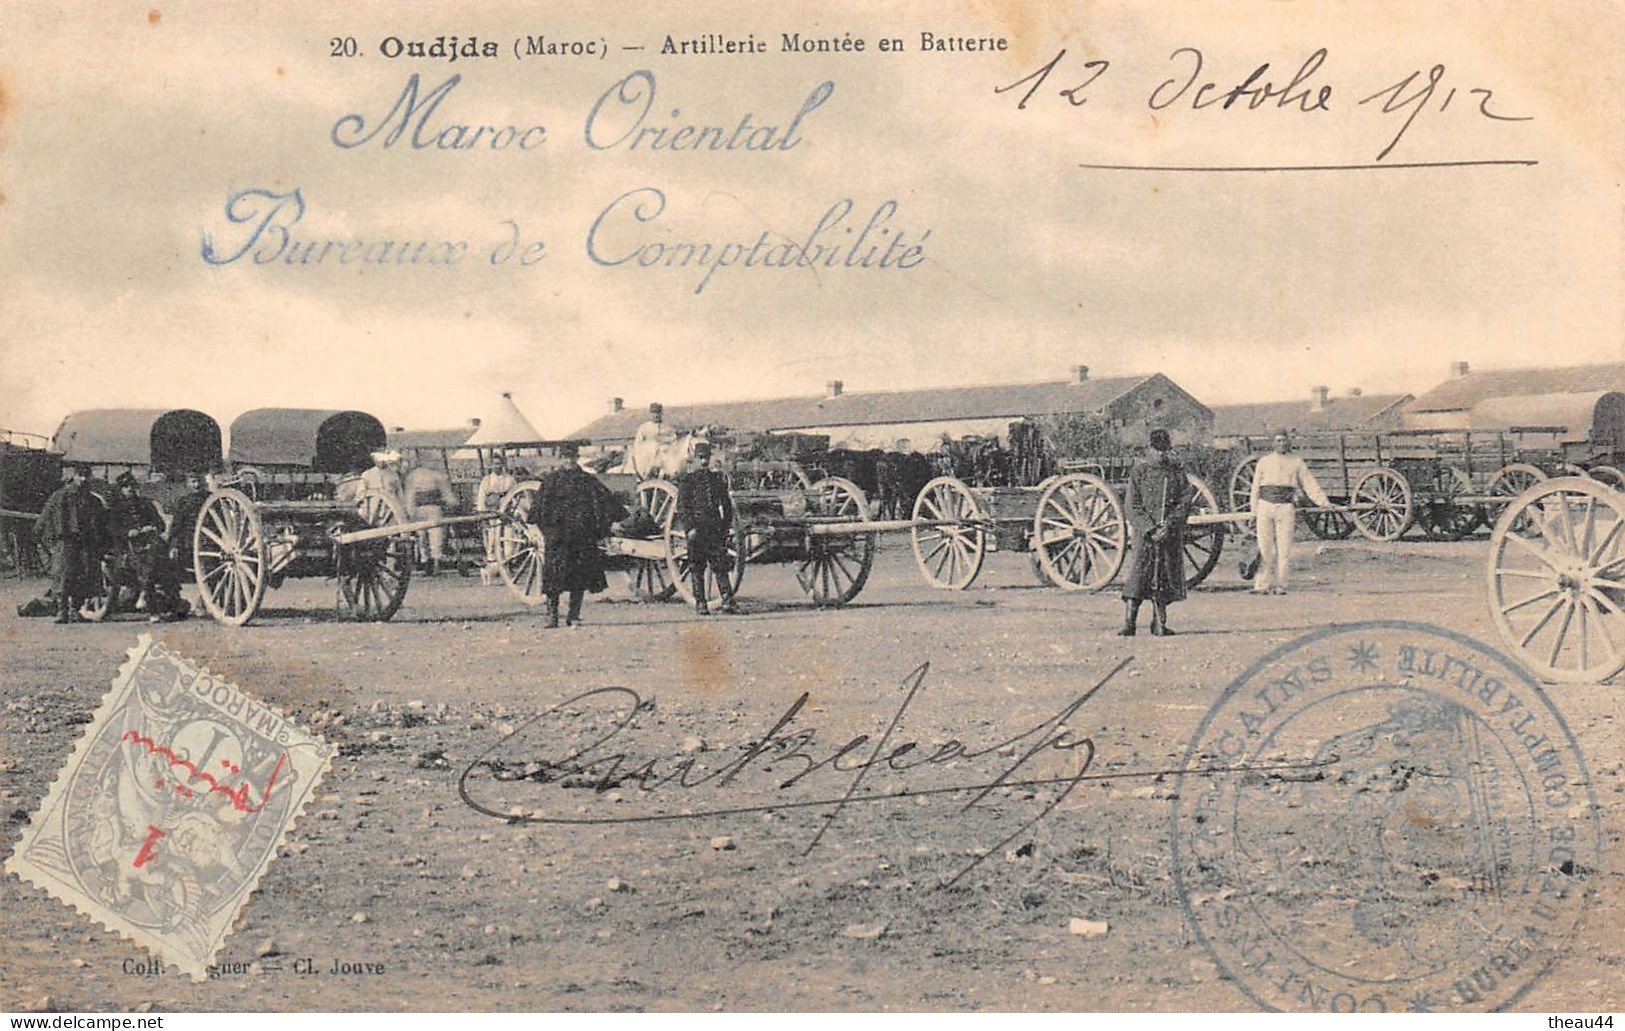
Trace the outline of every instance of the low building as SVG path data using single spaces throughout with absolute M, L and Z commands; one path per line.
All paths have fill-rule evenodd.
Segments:
M 1475 407 L 1490 399 L 1575 394 L 1600 394 L 1625 390 L 1625 363 L 1604 363 L 1576 366 L 1508 369 L 1472 370 L 1465 361 L 1451 364 L 1449 379 L 1416 398 L 1408 408 L 1406 422 L 1410 427 L 1420 429 L 1497 429 L 1500 425 L 1475 425 L 1472 414 Z M 1492 412 L 1492 423 L 1505 422 L 1500 416 Z
M 831 448 L 936 451 L 945 436 L 953 440 L 973 435 L 1007 441 L 1011 423 L 1049 416 L 1082 415 L 1105 418 L 1126 443 L 1144 443 L 1151 429 L 1166 428 L 1178 443 L 1206 444 L 1212 437 L 1213 412 L 1163 374 L 1091 378 L 1087 366 L 1075 366 L 1071 377 L 1065 381 L 876 392 L 847 392 L 840 381 L 830 381 L 823 396 L 694 405 L 665 406 L 664 420 L 673 427 L 690 428 L 713 425 L 748 433 L 801 433 L 828 437 Z M 646 408 L 628 408 L 619 398 L 611 400 L 609 412 L 571 434 L 602 447 L 628 444 L 648 415 Z
M 1340 396 L 1333 396 L 1326 386 L 1315 386 L 1307 400 L 1223 405 L 1214 407 L 1213 437 L 1216 443 L 1223 444 L 1249 438 L 1268 437 L 1281 428 L 1294 433 L 1334 432 L 1402 428 L 1407 404 L 1415 398 L 1409 394 L 1365 394 L 1356 388 Z

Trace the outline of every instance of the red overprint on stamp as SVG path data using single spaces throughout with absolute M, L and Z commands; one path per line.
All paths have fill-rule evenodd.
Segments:
M 202 980 L 238 914 L 329 765 L 334 751 L 328 743 L 143 635 L 28 826 L 5 869 Z

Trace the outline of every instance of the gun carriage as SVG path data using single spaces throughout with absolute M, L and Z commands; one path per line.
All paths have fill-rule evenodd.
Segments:
M 1475 430 L 1428 429 L 1306 434 L 1295 438 L 1296 449 L 1331 498 L 1345 509 L 1311 512 L 1307 518 L 1311 531 L 1325 539 L 1344 539 L 1356 530 L 1371 540 L 1392 542 L 1416 525 L 1434 540 L 1458 540 L 1487 524 L 1526 490 L 1553 476 L 1585 476 L 1625 490 L 1625 475 L 1618 466 L 1625 454 L 1625 395 L 1615 391 L 1576 394 L 1497 398 L 1480 403 L 1472 412 Z M 1268 437 L 1242 438 L 1238 444 L 1248 454 L 1235 468 L 1229 484 L 1230 508 L 1239 512 L 1249 509 L 1252 480 L 1258 458 L 1270 448 Z
M 257 409 L 240 415 L 231 428 L 230 472 L 219 478 L 199 512 L 192 545 L 194 577 L 203 605 L 220 624 L 244 626 L 260 609 L 267 591 L 294 577 L 322 577 L 335 579 L 339 609 L 359 621 L 381 621 L 390 619 L 403 603 L 412 571 L 415 534 L 428 528 L 494 518 L 482 515 L 408 522 L 397 496 L 361 489 L 356 473 L 370 464 L 370 453 L 385 447 L 385 431 L 379 420 L 363 412 L 298 409 Z
M 872 567 L 876 542 L 864 493 L 849 480 L 828 476 L 813 482 L 800 467 L 788 462 L 737 462 L 726 469 L 735 516 L 729 551 L 732 561 L 727 593 L 737 592 L 748 565 L 791 564 L 798 584 L 814 604 L 821 607 L 845 605 L 860 593 Z M 610 568 L 624 573 L 633 592 L 648 600 L 665 600 L 675 595 L 693 603 L 686 534 L 677 524 L 677 486 L 671 480 L 603 472 L 597 477 L 620 498 L 630 515 L 603 544 Z M 516 485 L 499 506 L 504 519 L 499 530 L 498 559 L 504 581 L 528 605 L 542 601 L 540 578 L 544 544 L 528 518 L 541 481 L 531 480 Z M 722 588 L 709 571 L 708 595 L 718 597 Z
M 1062 471 L 1032 486 L 971 486 L 955 476 L 941 476 L 927 483 L 915 500 L 912 519 L 900 524 L 909 531 L 917 567 L 928 585 L 947 590 L 965 590 L 977 579 L 989 551 L 1028 552 L 1039 581 L 1070 591 L 1100 591 L 1116 580 L 1133 541 L 1122 497 L 1133 461 L 1121 458 L 1061 462 Z M 1187 587 L 1203 582 L 1218 564 L 1229 520 L 1212 489 L 1195 473 L 1189 474 L 1194 496 L 1184 543 Z

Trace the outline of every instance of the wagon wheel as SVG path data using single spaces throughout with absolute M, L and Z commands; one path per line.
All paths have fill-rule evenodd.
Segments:
M 1259 457 L 1254 455 L 1246 458 L 1234 468 L 1229 483 L 1229 493 L 1230 511 L 1239 513 L 1251 511 L 1251 490 Z M 1247 520 L 1237 523 L 1237 532 L 1244 537 L 1256 536 L 1255 521 Z
M 638 485 L 639 500 L 660 525 L 666 549 L 664 562 L 666 583 L 691 606 L 697 602 L 692 587 L 686 532 L 676 525 L 677 487 L 667 480 L 646 480 Z M 712 569 L 705 572 L 708 602 L 714 602 L 726 595 L 736 595 L 743 577 L 746 561 L 745 540 L 737 520 L 725 547 L 730 561 L 729 583 L 725 592 Z
M 1121 502 L 1104 480 L 1090 474 L 1073 473 L 1051 478 L 1041 491 L 1034 514 L 1032 545 L 1039 564 L 1049 582 L 1066 590 L 1099 591 L 1111 583 L 1121 568 L 1127 549 L 1127 524 Z
M 415 535 L 402 534 L 339 546 L 337 568 L 340 604 L 353 619 L 366 622 L 385 622 L 398 611 L 406 595 L 415 556 Z M 404 511 L 397 497 L 368 491 L 357 500 L 357 516 L 369 527 L 398 526 L 406 522 Z
M 1490 487 L 1490 494 L 1507 498 L 1509 502 L 1544 480 L 1548 479 L 1547 474 L 1537 467 L 1526 463 L 1513 463 L 1502 468 L 1497 474 Z M 1511 532 L 1523 534 L 1530 529 L 1527 517 L 1511 525 Z
M 539 489 L 539 481 L 532 480 L 519 483 L 503 496 L 495 509 L 502 517 L 496 528 L 495 556 L 499 574 L 512 593 L 524 604 L 534 606 L 542 603 L 541 576 L 544 548 L 540 531 L 529 522 L 530 513 Z
M 798 583 L 817 607 L 832 607 L 847 604 L 862 590 L 873 565 L 878 534 L 872 532 L 825 536 L 808 535 L 805 556 L 797 561 L 795 572 Z M 868 522 L 871 514 L 864 494 L 852 481 L 838 477 L 828 477 L 811 486 L 811 511 L 822 521 Z
M 1450 468 L 1447 476 L 1441 475 L 1434 485 L 1435 489 L 1420 507 L 1417 518 L 1426 534 L 1434 540 L 1455 541 L 1464 538 L 1484 521 L 1484 512 L 1480 505 L 1458 503 L 1455 499 L 1463 494 L 1470 494 L 1472 490 L 1470 479 L 1460 469 Z
M 1357 482 L 1353 495 L 1353 503 L 1358 506 L 1372 506 L 1356 508 L 1353 514 L 1357 529 L 1369 539 L 1381 542 L 1395 541 L 1410 527 L 1414 515 L 1410 485 L 1401 473 L 1386 467 L 1381 467 L 1365 473 Z
M 1588 471 L 1588 476 L 1616 490 L 1625 491 L 1625 473 L 1613 466 L 1605 465 L 1594 465 Z
M 629 589 L 640 598 L 647 601 L 664 601 L 677 594 L 677 586 L 673 581 L 666 559 L 633 558 L 625 574 Z M 639 507 L 650 516 L 656 526 L 661 528 L 664 541 L 664 528 L 675 507 L 676 488 L 667 480 L 653 479 L 641 482 L 637 487 L 636 496 Z
M 941 476 L 930 481 L 921 489 L 913 507 L 913 518 L 918 521 L 946 522 L 946 524 L 911 528 L 911 542 L 918 567 L 928 585 L 942 589 L 962 590 L 970 586 L 980 572 L 986 554 L 986 539 L 980 508 L 972 492 L 963 482 L 952 476 Z
M 1511 502 L 1495 525 L 1487 571 L 1492 617 L 1503 641 L 1528 669 L 1547 680 L 1565 683 L 1600 683 L 1625 669 L 1625 541 L 1625 496 L 1588 478 L 1576 477 L 1543 481 Z
M 261 521 L 252 501 L 241 491 L 228 488 L 215 491 L 203 503 L 193 535 L 194 575 L 200 598 L 211 616 L 224 625 L 239 626 L 246 624 L 256 613 L 263 599 L 267 584 L 267 545 Z
M 1187 589 L 1196 587 L 1209 576 L 1220 560 L 1226 529 L 1222 522 L 1186 528 L 1183 545 L 1186 568 L 1185 582 Z M 1195 493 L 1190 510 L 1192 515 L 1213 514 L 1222 511 L 1215 494 L 1202 478 L 1193 473 L 1187 475 Z
M 1318 538 L 1325 540 L 1341 540 L 1350 537 L 1355 529 L 1355 524 L 1345 513 L 1334 511 L 1317 511 L 1305 513 L 1305 521 L 1311 532 Z

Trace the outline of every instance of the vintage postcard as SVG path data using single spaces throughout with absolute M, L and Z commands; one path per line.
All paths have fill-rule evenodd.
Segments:
M 0 1008 L 12 1011 L 1006 1011 L 1603 1012 L 1620 1008 L 1625 916 L 1615 843 L 1625 828 L 1618 699 L 1625 662 L 1625 97 L 1619 5 L 1283 2 L 521 3 L 15 3 L 0 16 L 0 857 Z

